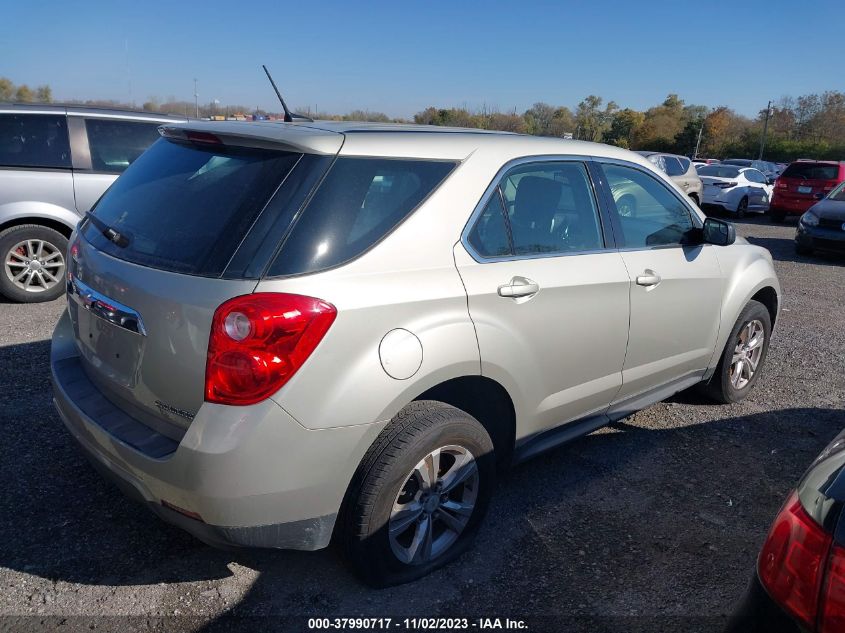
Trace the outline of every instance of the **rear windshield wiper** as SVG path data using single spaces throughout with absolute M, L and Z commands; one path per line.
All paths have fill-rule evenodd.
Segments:
M 89 210 L 85 215 L 85 216 L 107 239 L 123 249 L 129 244 L 130 240 L 129 236 L 120 232 L 104 223 Z

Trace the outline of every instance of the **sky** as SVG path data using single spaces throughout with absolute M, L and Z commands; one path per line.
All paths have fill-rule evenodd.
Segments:
M 141 104 L 153 97 L 192 101 L 196 77 L 200 102 L 238 103 L 278 111 L 278 104 L 260 66 L 268 65 L 289 106 L 339 113 L 360 109 L 383 112 L 393 117 L 409 117 L 431 105 L 523 111 L 536 101 L 572 107 L 591 93 L 641 111 L 660 102 L 670 93 L 676 93 L 687 103 L 729 107 L 754 117 L 770 99 L 845 88 L 841 67 L 845 51 L 841 30 L 845 9 L 842 0 L 816 0 L 812 2 L 741 0 L 541 2 L 532 0 L 423 2 L 226 2 L 92 1 L 88 2 L 0 0 L 0 74 L 17 83 L 52 86 L 54 99 L 110 99 Z

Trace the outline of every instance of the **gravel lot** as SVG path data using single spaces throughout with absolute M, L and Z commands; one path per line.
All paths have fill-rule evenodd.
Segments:
M 686 393 L 518 467 L 500 484 L 477 545 L 457 563 L 414 584 L 381 591 L 369 590 L 349 575 L 333 550 L 311 553 L 261 551 L 238 553 L 214 550 L 162 522 L 124 497 L 95 473 L 80 454 L 52 408 L 47 366 L 50 332 L 63 307 L 63 300 L 44 305 L 0 304 L 0 431 L 0 630 L 306 630 L 305 616 L 471 616 L 528 618 L 532 630 L 577 631 L 718 631 L 745 586 L 768 526 L 786 494 L 812 459 L 845 425 L 845 257 L 796 258 L 792 246 L 793 224 L 778 226 L 755 220 L 738 224 L 739 233 L 772 250 L 784 291 L 784 307 L 761 381 L 749 399 L 738 406 L 714 406 Z

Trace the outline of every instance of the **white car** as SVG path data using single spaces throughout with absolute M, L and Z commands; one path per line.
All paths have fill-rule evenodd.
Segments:
M 703 184 L 703 190 L 702 201 L 703 205 L 718 206 L 735 214 L 741 218 L 748 212 L 752 211 L 763 213 L 768 211 L 774 185 L 767 184 L 767 180 L 763 173 L 753 168 L 720 164 L 706 166 L 698 169 L 698 174 Z

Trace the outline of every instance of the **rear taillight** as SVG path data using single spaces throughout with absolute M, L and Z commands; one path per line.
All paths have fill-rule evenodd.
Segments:
M 724 189 L 735 187 L 737 184 L 737 182 L 714 182 L 716 183 L 712 183 L 717 187 Z
M 758 559 L 759 578 L 771 597 L 787 611 L 809 628 L 814 630 L 825 566 L 832 539 L 805 511 L 797 495 L 793 492 L 774 522 Z
M 232 298 L 217 308 L 213 318 L 207 357 L 205 389 L 205 401 L 233 405 L 250 405 L 265 399 L 280 389 L 304 363 L 325 335 L 336 317 L 336 309 L 330 304 L 319 299 L 299 295 L 271 293 L 258 293 Z
M 845 630 L 845 548 L 835 544 L 831 550 L 825 578 L 825 584 L 822 594 L 822 606 L 819 633 L 840 633 Z
M 789 187 L 788 183 L 780 179 L 778 179 L 775 184 L 778 189 L 783 189 L 785 190 L 789 188 Z

